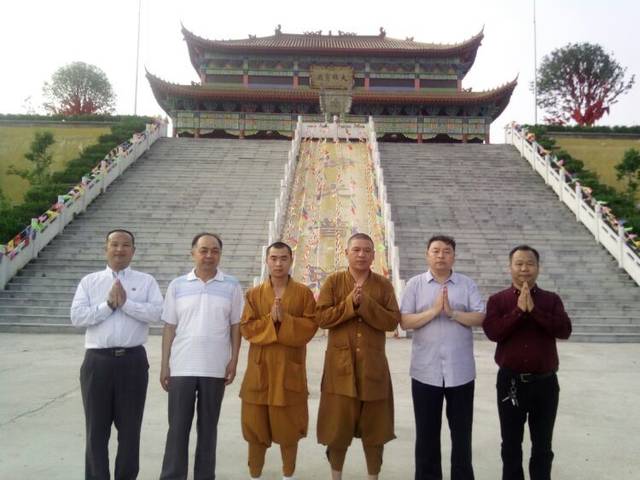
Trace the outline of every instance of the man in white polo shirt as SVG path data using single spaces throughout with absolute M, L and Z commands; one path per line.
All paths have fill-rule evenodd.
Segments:
M 163 299 L 158 284 L 151 275 L 133 270 L 129 266 L 135 251 L 135 240 L 132 232 L 122 229 L 115 229 L 106 234 L 106 250 L 107 268 L 87 275 L 80 281 L 71 305 L 70 318 L 75 327 L 86 327 L 85 340 L 86 353 L 80 372 L 80 383 L 86 424 L 85 478 L 89 480 L 109 480 L 110 474 L 108 447 L 112 424 L 116 426 L 118 433 L 118 446 L 114 476 L 115 480 L 131 480 L 137 477 L 139 469 L 139 442 L 148 382 L 148 362 L 144 344 L 147 340 L 149 323 L 160 320 Z
M 173 280 L 167 289 L 162 317 L 165 324 L 163 332 L 160 383 L 169 394 L 168 405 L 169 424 L 161 475 L 162 480 L 186 480 L 188 469 L 188 441 L 195 407 L 197 411 L 197 441 L 194 470 L 194 480 L 215 479 L 217 425 L 225 386 L 231 383 L 235 377 L 240 345 L 239 323 L 243 308 L 243 294 L 239 281 L 217 269 L 222 251 L 222 241 L 218 235 L 209 233 L 200 233 L 193 238 L 191 252 L 195 267 L 190 273 Z

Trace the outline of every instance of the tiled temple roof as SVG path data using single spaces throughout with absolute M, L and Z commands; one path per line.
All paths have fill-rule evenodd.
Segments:
M 261 37 L 253 36 L 244 39 L 226 40 L 212 40 L 199 37 L 182 26 L 182 33 L 190 48 L 196 47 L 214 51 L 272 53 L 353 54 L 360 54 L 392 56 L 409 54 L 414 56 L 427 57 L 456 56 L 467 54 L 471 51 L 475 54 L 484 36 L 483 31 L 463 42 L 455 44 L 442 44 L 418 42 L 411 39 L 397 39 L 386 36 L 383 31 L 377 35 L 358 35 L 340 32 L 336 35 L 324 35 L 317 33 L 295 34 L 283 33 L 278 30 L 271 36 Z
M 183 85 L 175 84 L 162 80 L 147 71 L 147 77 L 157 100 L 162 104 L 159 95 L 164 94 L 200 99 L 213 99 L 222 101 L 283 102 L 319 103 L 319 91 L 306 88 L 265 88 L 234 86 L 225 87 L 204 85 Z M 422 92 L 418 90 L 402 92 L 368 90 L 360 89 L 353 91 L 352 103 L 406 104 L 455 105 L 479 105 L 493 103 L 502 103 L 505 107 L 517 83 L 517 78 L 512 81 L 494 89 L 476 92 L 470 91 L 463 91 L 451 93 L 443 92 Z

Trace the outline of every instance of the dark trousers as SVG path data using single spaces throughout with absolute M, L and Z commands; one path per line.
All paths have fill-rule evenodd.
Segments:
M 437 387 L 424 384 L 412 378 L 412 391 L 416 429 L 415 460 L 415 480 L 442 480 L 442 475 L 440 438 L 443 401 L 446 397 L 446 414 L 450 430 L 452 446 L 451 457 L 451 480 L 473 480 L 474 476 L 472 464 L 472 431 L 473 415 L 474 381 L 455 387 Z
M 523 480 L 524 476 L 522 464 L 522 445 L 525 421 L 528 421 L 532 448 L 529 464 L 530 480 L 550 480 L 552 462 L 554 455 L 552 449 L 552 436 L 557 411 L 559 395 L 558 377 L 554 374 L 546 378 L 524 383 L 502 369 L 497 374 L 497 400 L 502 440 L 501 453 L 503 464 L 502 480 Z M 515 382 L 517 406 L 510 399 L 503 401 L 509 394 L 512 378 Z
M 197 441 L 194 468 L 194 480 L 215 480 L 215 474 L 217 431 L 217 426 L 225 387 L 223 378 L 201 377 L 170 377 L 168 399 L 168 412 L 169 428 L 162 467 L 161 480 L 183 480 L 187 478 L 188 468 L 188 452 L 189 436 L 194 414 L 194 408 L 197 409 Z
M 118 431 L 118 446 L 115 464 L 115 480 L 129 480 L 136 479 L 139 469 L 139 452 L 140 434 L 148 382 L 148 370 L 149 366 L 145 349 L 142 346 L 130 349 L 87 349 L 80 373 L 80 381 L 86 424 L 85 476 L 87 480 L 110 480 L 108 447 L 112 423 Z

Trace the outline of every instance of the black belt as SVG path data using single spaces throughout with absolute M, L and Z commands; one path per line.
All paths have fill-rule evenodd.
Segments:
M 517 378 L 520 382 L 525 383 L 529 383 L 534 382 L 545 379 L 551 377 L 556 374 L 556 371 L 552 371 L 543 373 L 520 373 L 504 367 L 500 367 L 500 371 L 507 375 L 511 377 Z
M 88 353 L 89 352 L 95 353 L 106 356 L 119 357 L 129 354 L 144 352 L 144 346 L 140 345 L 140 346 L 124 348 L 125 347 L 101 348 L 95 348 L 87 349 Z

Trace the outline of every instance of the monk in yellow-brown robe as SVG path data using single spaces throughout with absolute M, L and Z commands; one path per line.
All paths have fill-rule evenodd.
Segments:
M 382 466 L 383 444 L 395 438 L 392 384 L 385 352 L 386 331 L 395 331 L 400 320 L 400 313 L 392 285 L 387 279 L 371 271 L 370 267 L 374 257 L 374 246 L 370 237 L 364 234 L 356 234 L 349 240 L 346 253 L 349 265 L 347 270 L 334 273 L 327 278 L 322 286 L 316 308 L 316 320 L 321 328 L 329 330 L 322 383 L 317 429 L 318 442 L 327 446 L 327 453 L 334 480 L 340 480 L 346 452 L 354 437 L 361 437 L 366 459 L 369 478 L 376 479 Z
M 306 286 L 295 281 L 288 276 L 291 261 L 291 251 L 287 245 L 281 242 L 277 242 L 267 249 L 267 262 L 271 278 L 247 292 L 240 328 L 242 336 L 250 342 L 247 366 L 240 393 L 242 400 L 241 420 L 243 435 L 249 446 L 248 464 L 252 478 L 260 478 L 265 460 L 266 449 L 274 442 L 280 444 L 284 478 L 290 478 L 295 470 L 298 441 L 307 435 L 308 419 L 306 365 L 306 345 L 313 337 L 318 328 L 314 320 L 315 304 L 313 293 Z

